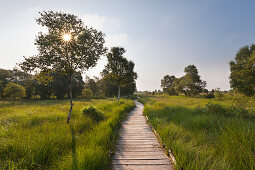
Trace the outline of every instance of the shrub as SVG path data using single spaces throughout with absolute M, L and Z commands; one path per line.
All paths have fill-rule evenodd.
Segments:
M 220 91 L 220 88 L 216 88 L 215 91 L 215 95 L 216 99 L 221 100 L 223 99 L 224 95 L 222 91 Z
M 10 99 L 23 99 L 21 98 L 25 97 L 25 88 L 23 86 L 16 84 L 12 82 L 8 83 L 4 89 L 4 93 L 5 97 L 9 98 Z
M 85 98 L 91 98 L 93 95 L 93 93 L 91 89 L 83 89 L 82 94 Z
M 104 117 L 101 111 L 97 110 L 95 107 L 91 106 L 87 108 L 84 108 L 82 112 L 84 116 L 85 115 L 89 117 L 94 121 L 98 122 L 104 119 Z
M 137 95 L 129 95 L 126 97 L 130 99 L 133 100 L 137 99 Z
M 211 99 L 211 98 L 215 98 L 215 97 L 214 93 L 208 93 L 206 97 L 206 98 Z

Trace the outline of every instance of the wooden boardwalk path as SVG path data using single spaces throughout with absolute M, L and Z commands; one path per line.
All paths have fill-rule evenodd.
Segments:
M 130 112 L 125 122 L 123 122 L 122 127 L 119 132 L 119 137 L 117 140 L 116 152 L 113 158 L 113 164 L 112 162 L 113 169 L 127 169 L 132 170 L 130 169 L 153 170 L 170 170 L 174 168 L 170 161 L 161 148 L 154 134 L 151 130 L 150 126 L 146 123 L 146 119 L 143 115 L 143 105 L 135 100 L 136 104 L 136 108 Z

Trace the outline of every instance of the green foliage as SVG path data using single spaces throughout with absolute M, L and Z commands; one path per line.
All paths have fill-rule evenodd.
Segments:
M 206 88 L 206 82 L 201 80 L 200 76 L 198 75 L 198 71 L 195 65 L 187 65 L 189 66 L 185 67 L 184 72 L 187 74 L 184 76 L 179 78 L 175 78 L 175 76 L 171 76 L 167 75 L 161 80 L 161 87 L 162 87 L 164 92 L 170 95 L 178 95 L 179 93 L 183 93 L 187 96 L 194 96 L 204 91 L 206 91 L 205 86 Z
M 82 110 L 83 115 L 85 115 L 89 117 L 94 121 L 98 122 L 103 120 L 104 118 L 103 113 L 94 107 L 93 106 L 89 106 L 91 107 L 85 108 Z
M 122 100 L 123 104 L 119 105 L 114 101 L 105 99 L 103 100 L 91 100 L 90 102 L 77 100 L 73 112 L 73 121 L 68 125 L 64 123 L 66 119 L 66 111 L 69 107 L 69 101 L 63 100 L 44 100 L 22 101 L 0 101 L 0 169 L 108 169 L 110 165 L 111 161 L 110 151 L 114 150 L 116 136 L 122 120 L 125 118 L 127 113 L 134 108 L 134 103 L 130 100 Z M 101 111 L 104 117 L 103 121 L 95 122 L 80 113 L 84 105 L 93 105 Z
M 255 67 L 255 54 L 254 49 L 255 51 L 255 45 L 253 44 L 250 46 L 246 46 L 241 48 L 237 53 L 234 61 L 230 61 L 230 70 L 231 72 L 230 77 L 230 81 L 231 87 L 248 96 L 253 96 L 255 93 L 255 77 L 254 73 Z
M 215 93 L 215 98 L 219 100 L 222 100 L 224 96 L 223 92 L 219 90 L 221 89 L 220 88 L 216 88 L 215 91 L 214 95 Z
M 162 78 L 164 79 L 161 79 L 161 88 L 162 88 L 164 92 L 166 92 L 171 95 L 173 95 L 176 93 L 172 94 L 173 89 L 174 91 L 173 87 L 171 90 L 167 90 L 171 87 L 172 87 L 173 84 L 176 78 L 175 77 L 175 76 L 166 75 Z
M 255 106 L 252 98 L 244 98 L 239 96 L 234 100 L 239 100 L 242 104 L 237 106 L 233 101 L 234 97 L 228 99 L 224 99 L 220 101 L 212 99 L 192 98 L 180 96 L 163 97 L 163 96 L 146 96 L 139 99 L 145 101 L 145 108 L 144 112 L 148 117 L 150 122 L 158 132 L 167 148 L 168 150 L 170 148 L 174 155 L 177 162 L 176 169 L 254 169 L 255 167 L 254 153 L 255 153 L 254 147 L 255 134 L 254 130 L 255 126 L 255 121 L 254 110 L 250 109 Z M 244 106 L 240 106 L 247 102 L 250 104 Z
M 84 70 L 96 65 L 96 63 L 100 56 L 106 52 L 106 48 L 103 47 L 104 41 L 104 34 L 92 28 L 85 27 L 81 19 L 77 18 L 77 16 L 60 12 L 46 11 L 40 12 L 40 17 L 36 20 L 38 24 L 48 29 L 47 35 L 40 32 L 36 38 L 35 43 L 39 51 L 39 55 L 26 58 L 24 62 L 20 63 L 21 69 L 30 71 L 36 69 L 46 72 L 53 68 L 57 70 L 60 70 L 62 74 L 68 77 L 76 72 L 84 71 Z M 68 42 L 63 40 L 63 36 L 69 33 L 71 40 Z
M 0 80 L 0 96 L 2 99 L 3 95 L 2 97 L 3 93 L 4 87 L 3 83 L 4 82 Z
M 198 71 L 196 67 L 197 66 L 191 65 L 187 65 L 189 66 L 185 67 L 184 71 L 186 74 L 183 79 L 180 83 L 182 87 L 182 89 L 186 96 L 193 96 L 199 94 L 205 88 L 206 84 L 206 82 L 201 80 L 200 76 L 198 75 Z
M 118 93 L 118 87 L 114 81 L 114 80 L 109 77 L 109 75 L 105 75 L 103 78 L 98 81 L 98 86 L 100 90 L 100 92 L 103 96 L 108 97 L 113 97 L 117 95 Z M 134 82 L 129 82 L 123 85 L 122 84 L 121 90 L 121 94 L 124 95 L 128 95 L 133 94 L 136 90 L 136 83 Z
M 215 97 L 214 93 L 210 92 L 206 94 L 206 98 L 210 99 L 215 98 Z
M 165 90 L 167 93 L 167 94 L 172 95 L 177 95 L 177 93 L 175 89 L 173 88 L 175 87 L 171 87 Z
M 21 99 L 25 97 L 25 88 L 23 86 L 16 84 L 12 82 L 11 82 L 7 84 L 3 91 L 4 91 L 4 96 L 10 99 Z
M 129 99 L 134 100 L 138 98 L 138 96 L 133 94 L 134 95 L 128 95 L 127 98 Z
M 92 92 L 92 94 L 96 96 L 97 94 L 98 96 L 100 92 L 99 89 L 99 83 L 98 85 L 99 78 L 92 79 L 88 77 L 86 77 L 85 87 L 86 89 L 90 89 Z
M 0 88 L 0 96 L 3 97 L 4 95 L 4 89 L 6 85 L 10 82 L 12 78 L 12 74 L 11 70 L 0 69 L 0 83 L 1 81 Z
M 91 89 L 83 89 L 82 92 L 83 97 L 88 98 L 89 98 L 93 97 L 93 93 Z
M 135 66 L 134 62 L 130 61 L 129 61 L 122 55 L 125 53 L 125 49 L 120 47 L 113 47 L 109 53 L 107 55 L 108 62 L 103 71 L 102 74 L 104 78 L 109 80 L 118 87 L 118 100 L 120 96 L 120 87 L 123 86 L 124 86 L 130 83 L 134 83 L 137 78 L 137 74 L 134 70 L 134 66 Z
M 68 79 L 68 94 L 70 101 L 70 108 L 67 120 L 67 123 L 69 123 L 72 111 L 73 105 L 72 101 L 72 97 L 77 95 L 77 93 L 73 93 L 77 88 L 72 89 L 72 80 L 75 73 L 81 73 L 87 69 L 95 66 L 97 62 L 101 55 L 105 54 L 107 50 L 104 46 L 104 34 L 100 32 L 95 29 L 86 27 L 80 18 L 74 15 L 60 12 L 48 11 L 49 12 L 44 11 L 39 13 L 40 17 L 36 20 L 38 24 L 48 29 L 46 35 L 39 31 L 39 35 L 35 38 L 35 43 L 39 52 L 38 55 L 25 58 L 25 61 L 18 65 L 25 71 L 40 71 L 40 73 L 49 73 L 52 68 L 56 70 Z M 48 76 L 40 76 L 40 78 L 48 79 Z M 64 38 L 68 35 L 69 40 Z M 77 83 L 73 84 L 76 85 Z

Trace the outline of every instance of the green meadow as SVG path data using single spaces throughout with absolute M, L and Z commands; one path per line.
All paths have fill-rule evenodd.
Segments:
M 234 169 L 238 170 L 245 169 L 255 169 L 255 116 L 254 112 L 255 104 L 255 99 L 250 97 L 225 95 L 223 100 L 199 98 L 194 98 L 182 96 L 150 95 L 144 95 L 139 100 L 145 104 L 144 114 L 148 116 L 149 122 L 152 124 L 159 134 L 167 149 L 170 149 L 175 157 L 177 164 L 175 169 Z
M 133 100 L 122 99 L 119 105 L 115 99 L 102 99 L 90 100 L 76 99 L 74 102 L 74 107 L 70 123 L 65 123 L 70 105 L 68 100 L 43 100 L 21 101 L 0 101 L 0 169 L 108 169 L 111 162 L 111 154 L 114 150 L 115 144 L 114 142 L 121 122 L 129 111 L 135 106 Z M 83 114 L 83 109 L 92 106 L 100 114 L 100 119 L 94 119 L 92 114 Z

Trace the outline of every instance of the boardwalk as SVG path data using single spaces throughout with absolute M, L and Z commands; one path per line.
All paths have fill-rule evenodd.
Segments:
M 159 144 L 154 134 L 149 126 L 146 122 L 146 120 L 143 114 L 143 105 L 136 101 L 136 107 L 133 111 L 129 113 L 127 120 L 123 123 L 122 127 L 119 133 L 119 137 L 117 141 L 116 151 L 113 160 L 113 169 L 129 169 L 156 170 L 165 170 L 165 169 L 169 170 L 174 169 L 170 161 L 164 153 Z

